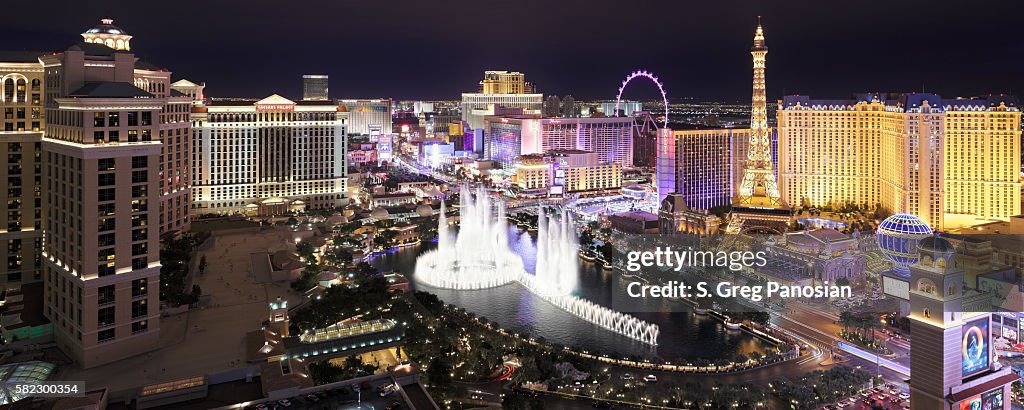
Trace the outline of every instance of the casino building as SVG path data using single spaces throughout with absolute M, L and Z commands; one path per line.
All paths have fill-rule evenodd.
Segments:
M 818 100 L 805 96 L 785 96 L 778 108 L 778 178 L 782 199 L 793 206 L 834 206 L 850 203 L 870 207 L 880 205 L 892 212 L 905 212 L 917 215 L 932 227 L 942 230 L 1006 220 L 1021 213 L 1021 194 L 1019 184 L 1020 160 L 1021 114 L 1016 100 L 1005 95 L 973 99 L 947 99 L 935 94 L 920 93 L 894 94 L 856 94 L 851 100 Z
M 914 409 L 972 410 L 977 409 L 1011 409 L 1011 383 L 1019 379 L 1008 366 L 1002 366 L 995 362 L 995 351 L 992 347 L 992 328 L 991 297 L 964 286 L 964 267 L 956 257 L 955 247 L 948 241 L 936 235 L 921 240 L 917 247 L 919 254 L 918 262 L 910 266 L 909 292 L 911 332 L 913 336 L 913 348 L 910 353 L 910 399 Z
M 632 118 L 621 117 L 607 118 L 543 118 L 525 115 L 512 115 L 508 116 L 486 116 L 485 141 L 485 157 L 499 164 L 505 169 L 512 169 L 516 158 L 521 155 L 545 153 L 556 150 L 580 150 L 596 153 L 600 162 L 616 163 L 621 167 L 631 167 L 633 157 Z
M 346 125 L 348 116 L 344 109 L 329 101 L 292 101 L 276 94 L 260 100 L 213 100 L 207 105 L 195 107 L 192 111 L 193 135 L 193 214 L 219 214 L 278 215 L 291 211 L 342 206 L 346 187 Z

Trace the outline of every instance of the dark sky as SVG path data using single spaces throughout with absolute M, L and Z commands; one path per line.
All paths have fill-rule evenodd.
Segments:
M 288 96 L 300 96 L 302 73 L 329 73 L 332 97 L 391 97 L 401 99 L 456 99 L 461 92 L 474 91 L 484 69 L 520 70 L 546 94 L 572 94 L 582 99 L 614 98 L 618 84 L 630 71 L 642 67 L 660 75 L 671 98 L 691 97 L 724 101 L 749 99 L 751 72 L 749 49 L 757 15 L 762 15 L 769 49 L 767 78 L 769 99 L 795 92 L 823 98 L 845 97 L 857 91 L 931 91 L 950 96 L 1024 91 L 1023 2 L 1016 0 L 884 0 L 833 1 L 829 0 L 518 0 L 437 0 L 433 1 L 355 0 L 181 0 L 177 1 L 63 1 L 18 1 L 4 6 L 0 48 L 53 50 L 80 40 L 79 34 L 105 15 L 134 36 L 132 47 L 139 56 L 175 71 L 175 77 L 206 82 L 209 96 L 261 97 L 276 92 Z M 653 86 L 638 84 L 627 91 L 627 98 L 652 97 Z

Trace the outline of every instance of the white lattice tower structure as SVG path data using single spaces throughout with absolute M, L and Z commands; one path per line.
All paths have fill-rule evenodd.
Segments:
M 738 205 L 757 206 L 781 206 L 780 196 L 772 162 L 770 132 L 767 122 L 767 107 L 765 91 L 765 73 L 767 49 L 761 24 L 759 19 L 754 38 L 754 44 L 751 50 L 753 61 L 753 86 L 751 120 L 751 128 L 747 161 L 739 190 Z

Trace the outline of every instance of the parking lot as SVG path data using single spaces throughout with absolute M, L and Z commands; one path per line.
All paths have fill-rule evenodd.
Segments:
M 822 408 L 832 410 L 836 409 L 853 410 L 868 410 L 878 408 L 873 406 L 877 405 L 885 409 L 898 410 L 910 408 L 909 397 L 905 392 L 898 391 L 894 386 L 888 385 L 865 390 L 858 394 L 844 399 L 834 404 L 827 405 Z
M 400 393 L 395 391 L 381 398 L 378 391 L 384 386 L 390 384 L 390 379 L 385 379 L 362 384 L 357 393 L 353 387 L 349 386 L 322 391 L 316 393 L 294 397 L 274 402 L 264 403 L 247 407 L 245 409 L 262 410 L 306 409 L 315 410 L 339 409 L 344 410 L 385 410 L 408 409 Z

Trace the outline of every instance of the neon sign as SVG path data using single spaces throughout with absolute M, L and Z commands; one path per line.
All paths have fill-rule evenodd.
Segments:
M 294 104 L 259 104 L 255 106 L 257 111 L 294 111 Z

